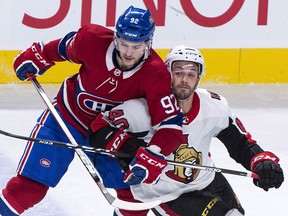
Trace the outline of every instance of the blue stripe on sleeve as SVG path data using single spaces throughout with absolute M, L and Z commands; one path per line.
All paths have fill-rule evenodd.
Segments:
M 63 37 L 59 44 L 58 51 L 60 55 L 64 58 L 69 61 L 69 60 L 66 53 L 66 47 L 67 41 L 68 41 L 78 32 L 74 31 L 69 33 L 64 37 Z
M 174 116 L 174 117 L 169 119 L 169 120 L 161 122 L 160 126 L 167 125 L 176 125 L 182 127 L 182 123 L 183 115 L 182 113 L 177 114 L 179 115 Z

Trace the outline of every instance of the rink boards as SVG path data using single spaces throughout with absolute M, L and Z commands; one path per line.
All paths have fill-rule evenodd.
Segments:
M 205 59 L 206 65 L 206 74 L 201 83 L 223 83 L 236 84 L 259 83 L 288 83 L 288 63 L 287 59 L 288 53 L 288 48 L 245 48 L 237 49 L 230 48 L 228 49 L 200 49 Z M 64 78 L 78 72 L 79 65 L 66 62 L 57 62 L 56 66 L 52 67 L 45 75 L 39 78 L 39 81 L 47 83 L 57 83 L 62 82 Z M 19 82 L 14 73 L 13 68 L 13 58 L 21 51 L 2 50 L 0 53 L 0 83 L 4 83 Z M 167 49 L 156 49 L 160 56 L 164 59 L 169 50 Z

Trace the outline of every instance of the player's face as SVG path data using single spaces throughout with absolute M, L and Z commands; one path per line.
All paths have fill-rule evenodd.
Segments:
M 120 38 L 116 38 L 117 42 L 117 48 L 119 52 L 119 56 L 117 56 L 117 60 L 119 65 L 121 69 L 126 70 L 131 68 L 136 64 L 137 64 L 143 55 L 144 55 L 147 44 L 146 42 L 132 42 L 124 40 Z
M 172 68 L 172 90 L 177 99 L 181 100 L 185 100 L 189 98 L 192 95 L 198 84 L 200 79 L 198 74 L 199 70 L 199 65 L 193 62 L 183 61 L 177 61 L 173 63 Z

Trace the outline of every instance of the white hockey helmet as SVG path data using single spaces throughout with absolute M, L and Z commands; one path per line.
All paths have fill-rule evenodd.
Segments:
M 187 45 L 178 45 L 180 46 L 176 46 L 170 50 L 166 57 L 164 61 L 169 71 L 172 72 L 172 66 L 175 61 L 190 61 L 195 63 L 199 65 L 199 71 L 198 73 L 200 77 L 203 77 L 205 73 L 205 64 L 204 59 L 202 55 L 198 49 L 186 46 Z

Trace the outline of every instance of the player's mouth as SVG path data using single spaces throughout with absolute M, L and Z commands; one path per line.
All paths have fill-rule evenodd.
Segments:
M 133 57 L 125 56 L 126 55 L 123 56 L 125 60 L 130 61 L 134 60 L 134 58 Z
M 177 88 L 182 89 L 189 89 L 191 88 L 187 85 L 178 85 Z

